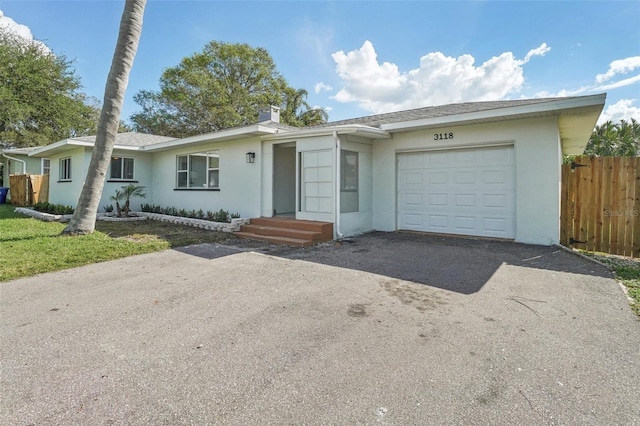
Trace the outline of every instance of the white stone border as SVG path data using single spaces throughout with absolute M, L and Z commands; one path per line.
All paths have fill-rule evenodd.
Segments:
M 132 212 L 138 217 L 119 218 L 111 214 L 99 213 L 96 219 L 107 221 L 120 221 L 143 220 L 149 219 L 176 224 L 190 226 L 202 229 L 224 232 L 235 232 L 240 231 L 241 226 L 249 224 L 250 219 L 242 218 L 235 218 L 231 219 L 231 223 L 216 222 L 205 220 L 166 215 L 157 213 L 139 212 Z M 73 215 L 57 215 L 40 212 L 32 209 L 21 207 L 16 207 L 15 212 L 19 213 L 44 221 L 53 222 L 51 221 L 68 222 Z
M 242 218 L 235 218 L 231 219 L 231 223 L 216 222 L 200 219 L 188 218 L 161 214 L 157 213 L 139 212 L 135 212 L 137 215 L 146 217 L 150 219 L 177 224 L 196 227 L 202 229 L 226 232 L 235 232 L 240 231 L 241 226 L 244 225 L 249 224 L 250 219 Z

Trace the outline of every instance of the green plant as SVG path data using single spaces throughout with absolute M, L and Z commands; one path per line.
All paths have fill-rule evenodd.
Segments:
M 104 210 L 106 213 L 110 213 L 113 212 L 114 208 L 114 206 L 112 205 L 106 205 L 105 207 L 104 205 Z
M 73 214 L 74 210 L 71 206 L 67 206 L 62 204 L 54 204 L 46 202 L 40 202 L 33 205 L 32 209 L 40 212 L 58 215 L 64 215 Z
M 130 210 L 130 203 L 131 199 L 137 197 L 143 198 L 147 197 L 144 191 L 145 186 L 137 186 L 132 184 L 128 184 L 130 185 L 123 186 L 121 190 L 116 190 L 114 195 L 109 198 L 115 201 L 116 205 L 117 216 L 120 217 L 125 216 L 125 217 L 129 216 Z M 119 203 L 124 200 L 124 205 Z
M 212 217 L 210 215 L 210 220 L 217 222 L 230 222 L 230 218 L 228 212 L 222 209 L 221 208 L 218 212 L 214 213 Z

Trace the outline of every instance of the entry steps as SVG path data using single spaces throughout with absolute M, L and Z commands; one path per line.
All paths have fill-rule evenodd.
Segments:
M 320 242 L 329 241 L 333 239 L 333 224 L 329 222 L 298 220 L 292 218 L 280 217 L 275 216 L 270 218 L 264 217 L 251 219 L 250 224 L 242 226 L 240 231 L 235 233 L 236 236 L 249 239 L 263 241 L 271 243 L 302 247 L 313 245 Z

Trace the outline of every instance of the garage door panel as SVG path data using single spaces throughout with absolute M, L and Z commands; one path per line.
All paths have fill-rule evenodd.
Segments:
M 513 238 L 515 233 L 515 171 L 513 147 L 494 147 L 490 148 L 464 149 L 404 154 L 398 154 L 398 228 L 419 231 Z

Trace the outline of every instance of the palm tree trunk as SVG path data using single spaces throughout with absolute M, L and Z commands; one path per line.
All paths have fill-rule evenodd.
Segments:
M 146 0 L 126 0 L 123 14 L 121 20 L 118 38 L 112 62 L 105 89 L 104 99 L 99 121 L 96 139 L 88 171 L 74 215 L 62 233 L 75 235 L 92 233 L 95 229 L 95 223 L 106 175 L 119 126 L 119 122 L 129 77 L 137 49 L 142 28 Z

